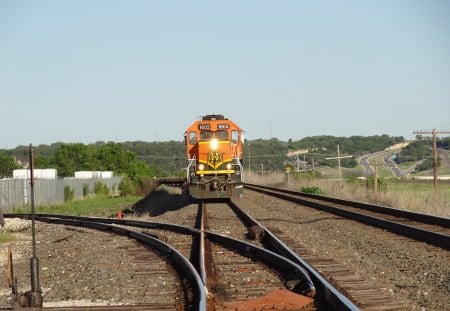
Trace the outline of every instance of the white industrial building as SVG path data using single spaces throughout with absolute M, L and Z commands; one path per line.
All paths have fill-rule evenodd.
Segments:
M 78 179 L 93 179 L 91 178 L 103 179 L 112 178 L 113 176 L 113 172 L 111 171 L 78 171 L 76 172 L 75 173 L 75 178 Z
M 57 177 L 57 170 L 55 169 L 35 169 L 34 168 L 33 173 L 34 178 L 45 179 L 56 179 Z M 31 178 L 30 170 L 28 169 L 15 169 L 17 170 L 13 170 L 13 179 L 22 179 Z

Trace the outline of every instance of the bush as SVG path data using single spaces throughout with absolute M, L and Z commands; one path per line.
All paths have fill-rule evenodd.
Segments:
M 64 201 L 67 202 L 71 202 L 73 200 L 74 196 L 74 189 L 73 189 L 68 185 L 64 187 Z
M 85 197 L 90 194 L 89 185 L 87 184 L 83 184 L 83 197 Z
M 311 194 L 320 195 L 324 195 L 327 193 L 317 186 L 311 186 L 309 187 L 303 187 L 299 190 L 302 192 Z
M 363 186 L 366 184 L 366 179 L 360 179 L 359 177 L 355 176 L 348 176 L 346 179 L 346 183 L 350 185 Z
M 387 187 L 387 184 L 385 178 L 381 177 L 378 177 L 377 180 L 377 186 L 378 191 L 385 191 Z M 374 176 L 368 176 L 366 180 L 366 188 L 369 190 L 374 190 L 375 180 Z
M 109 193 L 109 188 L 103 183 L 99 181 L 100 182 L 96 182 L 94 186 L 94 193 L 99 196 L 107 196 Z
M 135 184 L 128 176 L 124 176 L 120 183 L 118 188 L 120 193 L 120 196 L 125 196 L 135 195 L 136 193 L 136 188 Z
M 430 169 L 434 167 L 434 160 L 433 158 L 429 158 L 425 160 L 422 163 L 416 167 L 415 171 L 417 172 L 424 171 Z M 437 166 L 440 167 L 441 167 L 441 162 L 442 162 L 440 157 L 438 157 L 437 162 Z

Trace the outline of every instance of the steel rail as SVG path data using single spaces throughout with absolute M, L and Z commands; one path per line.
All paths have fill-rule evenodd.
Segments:
M 441 226 L 445 228 L 450 228 L 450 218 L 441 217 L 420 213 L 402 210 L 374 204 L 367 203 L 336 198 L 325 196 L 306 193 L 302 192 L 283 189 L 254 184 L 246 183 L 243 185 L 250 189 L 260 188 L 262 189 L 275 190 L 279 192 L 324 201 L 343 205 L 362 209 L 375 212 L 403 218 L 428 224 Z
M 229 237 L 225 235 L 209 231 L 205 231 L 205 236 L 208 240 L 222 245 L 227 248 L 232 248 L 247 257 L 260 261 L 279 272 L 282 276 L 286 283 L 291 282 L 298 284 L 295 291 L 303 295 L 313 297 L 315 293 L 314 285 L 310 279 L 305 277 L 307 273 L 300 265 L 289 259 L 268 249 L 260 247 L 251 243 Z
M 299 290 L 299 293 L 311 295 L 315 285 L 309 279 L 309 277 L 303 268 L 299 264 L 272 251 L 246 242 L 231 238 L 205 230 L 205 238 L 220 244 L 223 246 L 238 252 L 242 255 L 264 264 L 272 268 L 280 273 L 286 281 L 297 281 Z M 200 236 L 200 230 L 179 225 L 144 221 L 108 218 L 103 218 L 49 214 L 36 214 L 36 220 L 51 223 L 55 223 L 68 224 L 74 226 L 81 225 L 85 223 L 91 228 L 101 228 L 105 231 L 121 232 L 124 230 L 133 236 L 144 236 L 144 239 L 151 239 L 157 246 L 159 243 L 166 244 L 151 236 L 144 233 L 140 233 L 117 226 L 110 226 L 104 227 L 100 225 L 114 224 L 141 228 L 166 230 L 174 232 L 196 236 Z M 27 214 L 5 214 L 4 218 L 19 218 L 30 219 L 31 215 Z M 197 286 L 201 283 L 202 293 L 206 291 L 200 276 L 196 272 L 196 282 Z M 175 252 L 171 250 L 163 253 L 169 255 Z M 189 261 L 180 254 L 184 260 Z M 205 310 L 201 308 L 197 310 Z
M 304 275 L 305 271 L 300 266 L 295 263 L 290 261 L 271 251 L 246 242 L 229 238 L 217 238 L 215 234 L 205 230 L 205 237 L 208 238 L 209 236 L 216 237 L 216 241 L 226 247 L 232 248 L 233 249 L 248 257 L 261 262 L 273 268 L 278 271 L 289 271 L 290 277 L 294 277 L 301 280 L 307 280 Z M 87 220 L 92 220 L 96 223 L 100 223 L 104 222 L 144 228 L 168 230 L 184 234 L 196 235 L 200 235 L 201 231 L 200 230 L 178 225 L 163 223 L 156 223 L 152 222 L 131 220 L 107 218 L 94 218 L 79 216 L 55 215 L 48 214 L 44 216 L 39 214 L 36 216 L 38 220 L 47 219 L 53 219 L 60 216 L 65 220 L 72 219 L 76 221 Z M 307 283 L 308 285 L 312 285 L 312 283 Z
M 240 208 L 231 199 L 228 204 L 240 219 L 245 223 L 247 227 L 257 226 L 264 231 L 264 235 L 261 241 L 264 244 L 269 248 L 275 250 L 275 252 L 295 262 L 301 266 L 312 280 L 312 282 L 318 290 L 318 295 L 322 295 L 336 310 L 352 310 L 354 311 L 359 310 L 346 296 L 341 293 L 332 285 L 319 273 L 301 257 L 297 254 L 264 226 Z
M 250 184 L 244 185 L 249 189 L 277 197 L 284 200 L 308 206 L 320 210 L 376 227 L 401 235 L 445 249 L 450 249 L 450 235 L 426 230 L 397 222 L 355 212 L 341 208 L 317 202 L 310 201 L 304 198 L 309 198 L 322 201 L 339 204 L 343 201 L 343 206 L 354 207 L 362 209 L 366 206 L 375 212 L 381 213 L 385 212 L 390 215 L 395 217 L 394 212 L 399 212 L 396 216 L 400 217 L 411 213 L 404 211 L 400 211 L 385 207 L 358 202 L 349 201 L 320 196 L 316 196 L 292 191 Z M 448 226 L 448 219 L 427 215 L 423 215 L 427 224 L 431 224 L 443 226 Z M 423 214 L 415 213 L 411 214 L 409 220 L 421 221 L 416 218 Z
M 99 218 L 77 217 L 58 215 L 47 215 L 37 214 L 35 217 L 36 220 L 43 222 L 85 227 L 102 231 L 111 232 L 128 237 L 147 245 L 157 250 L 161 255 L 165 256 L 179 274 L 182 279 L 188 280 L 188 282 L 182 282 L 185 292 L 186 301 L 188 301 L 187 310 L 199 311 L 206 311 L 206 292 L 202 281 L 196 270 L 190 262 L 178 251 L 170 245 L 145 233 L 141 233 L 121 227 L 101 222 L 109 219 Z M 4 216 L 9 218 L 14 217 L 29 219 L 30 214 L 7 214 Z M 187 293 L 193 292 L 192 296 Z
M 207 282 L 206 270 L 205 265 L 205 230 L 204 226 L 205 220 L 204 218 L 206 214 L 205 212 L 206 204 L 202 200 L 200 204 L 199 202 L 200 222 L 200 235 L 199 240 L 200 238 L 199 245 L 200 243 L 199 254 L 199 273 L 202 279 L 204 286 L 206 286 Z
M 85 221 L 98 222 L 106 224 L 112 224 L 123 225 L 133 227 L 143 228 L 150 229 L 159 229 L 166 230 L 183 234 L 195 234 L 198 230 L 184 226 L 176 225 L 167 223 L 157 222 L 153 222 L 133 220 L 113 218 L 94 217 L 80 216 L 67 215 L 57 214 L 50 214 L 40 213 L 36 215 L 40 218 L 52 218 L 74 220 Z M 9 213 L 4 215 L 5 218 L 16 218 L 31 219 L 29 214 L 19 214 Z

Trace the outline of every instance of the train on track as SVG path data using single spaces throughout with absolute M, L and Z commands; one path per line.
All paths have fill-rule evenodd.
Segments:
M 237 197 L 241 197 L 243 188 L 242 177 L 243 170 L 242 163 L 243 133 L 241 128 L 233 122 L 222 115 L 214 114 L 198 117 L 200 118 L 188 127 L 184 135 L 188 162 L 186 179 L 189 196 L 195 199 L 215 199 Z

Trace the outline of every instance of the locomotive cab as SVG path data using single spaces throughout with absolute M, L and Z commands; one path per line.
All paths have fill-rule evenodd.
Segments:
M 188 163 L 186 177 L 189 189 L 189 195 L 194 198 L 200 199 L 215 198 L 223 198 L 240 197 L 242 194 L 242 166 L 241 162 L 242 156 L 242 131 L 236 124 L 220 115 L 206 115 L 191 125 L 185 133 L 185 140 Z

